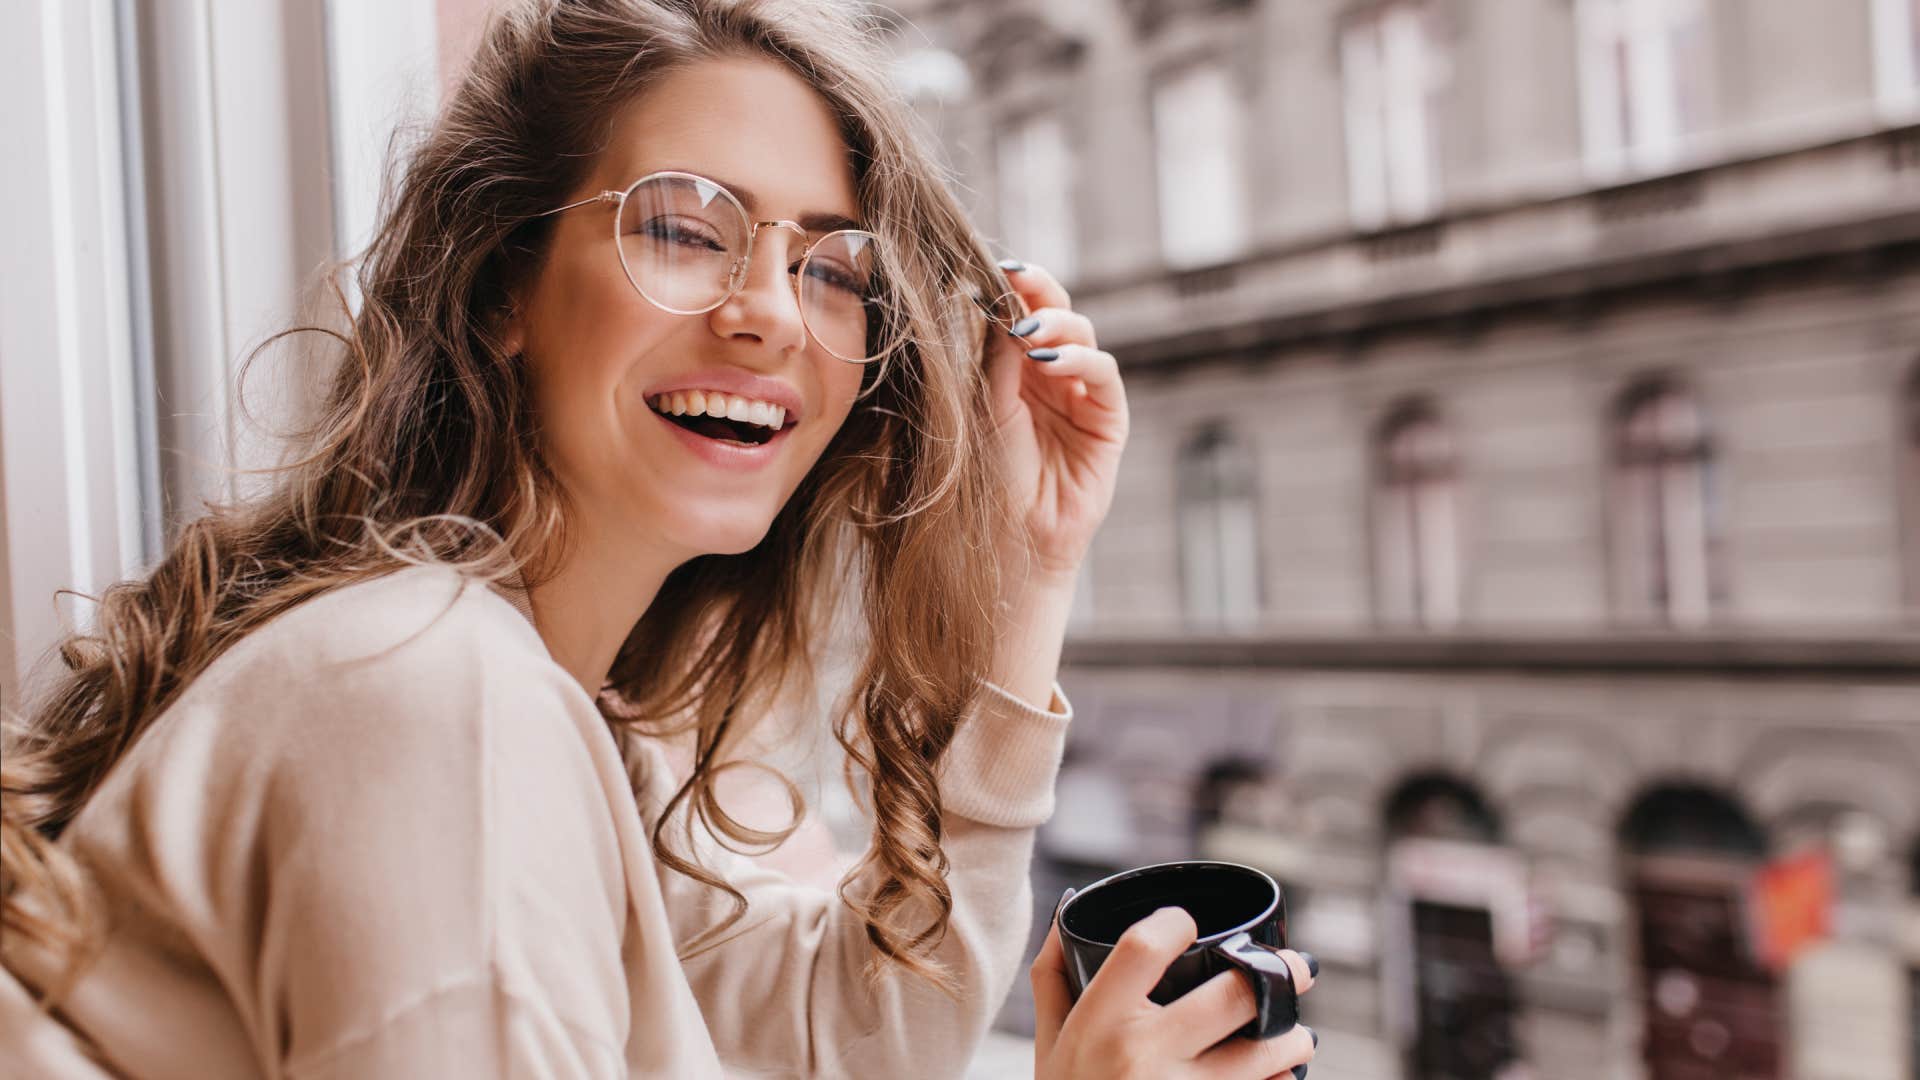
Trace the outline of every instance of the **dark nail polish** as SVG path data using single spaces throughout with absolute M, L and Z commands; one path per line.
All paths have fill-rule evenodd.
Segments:
M 1310 1038 L 1313 1046 L 1317 1049 L 1318 1041 L 1317 1031 L 1313 1029 L 1309 1028 Z
M 1303 950 L 1298 952 L 1304 962 L 1308 970 L 1310 975 L 1317 978 L 1320 969 L 1318 960 L 1312 953 Z
M 1292 1073 L 1295 1080 L 1304 1080 L 1308 1072 L 1308 1065 L 1301 1065 L 1293 1068 Z
M 1012 272 L 1018 272 L 1026 269 L 1025 263 L 1010 258 L 1001 260 L 996 265 L 1005 271 Z
M 1044 362 L 1056 360 L 1060 355 L 1058 350 L 1053 348 L 1039 348 L 1028 351 L 1026 355 L 1031 359 Z
M 1015 336 L 1026 336 L 1038 329 L 1041 321 L 1035 316 L 1029 316 L 1013 324 L 1009 332 Z

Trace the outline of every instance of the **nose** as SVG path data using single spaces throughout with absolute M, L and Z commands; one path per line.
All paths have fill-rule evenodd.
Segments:
M 780 354 L 805 349 L 807 333 L 799 304 L 798 292 L 789 268 L 806 239 L 805 233 L 785 222 L 756 223 L 748 262 L 736 271 L 743 278 L 738 289 L 709 315 L 712 328 L 724 337 L 745 336 L 756 338 Z M 760 224 L 789 232 L 786 236 L 772 229 L 762 235 Z

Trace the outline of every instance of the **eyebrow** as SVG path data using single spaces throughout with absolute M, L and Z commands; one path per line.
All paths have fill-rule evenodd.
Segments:
M 811 211 L 801 215 L 797 220 L 799 224 L 811 234 L 823 234 L 844 229 L 868 231 L 868 227 L 859 220 L 835 212 Z M 740 199 L 750 213 L 757 213 L 760 203 L 754 192 L 744 186 L 703 170 L 668 167 L 674 171 L 681 171 L 708 178 L 722 185 Z

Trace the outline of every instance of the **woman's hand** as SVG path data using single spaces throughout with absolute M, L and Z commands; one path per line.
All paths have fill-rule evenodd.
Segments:
M 1318 1037 L 1302 1024 L 1270 1039 L 1227 1038 L 1258 1014 L 1252 987 L 1238 970 L 1224 971 L 1163 1007 L 1147 997 L 1171 963 L 1197 939 L 1197 927 L 1187 911 L 1166 907 L 1128 928 L 1075 1004 L 1072 1000 L 1056 921 L 1030 971 L 1036 1011 L 1035 1080 L 1304 1080 Z M 1310 964 L 1301 954 L 1288 950 L 1282 953 L 1293 973 L 1296 991 L 1304 994 L 1314 983 Z
M 1045 269 L 1009 261 L 1000 265 L 1031 315 L 1012 326 L 1017 336 L 990 325 L 986 359 L 993 415 L 1018 511 L 1005 553 L 1026 558 L 1027 585 L 1037 578 L 1070 587 L 1093 536 L 1111 506 L 1119 462 L 1129 426 L 1127 403 L 1114 356 L 1099 349 L 1089 319 L 1071 309 L 1068 293 Z

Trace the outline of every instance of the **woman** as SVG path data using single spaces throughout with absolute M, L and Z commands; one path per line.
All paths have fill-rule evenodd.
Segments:
M 1069 710 L 1053 680 L 1076 568 L 1110 501 L 1128 418 L 1116 364 L 1044 269 L 991 263 L 885 84 L 864 23 L 834 6 L 671 0 L 548 0 L 507 9 L 405 175 L 359 274 L 363 297 L 309 451 L 264 499 L 195 520 L 149 576 L 108 590 L 91 633 L 63 643 L 65 670 L 16 733 L 5 762 L 5 927 L 0 1062 L 35 1077 L 713 1076 L 739 1074 L 898 1077 L 958 1075 L 1014 978 L 1025 939 L 1032 832 L 1047 817 Z M 836 608 L 857 613 L 863 649 L 834 730 L 865 779 L 874 843 L 835 895 L 796 886 L 715 842 L 778 843 L 725 815 L 713 786 L 756 715 L 808 695 L 813 658 Z M 1039 965 L 1041 1077 L 1269 1077 L 1310 1056 L 1307 1034 L 1210 1047 L 1253 1015 L 1248 989 L 1232 975 L 1163 1010 L 1145 990 L 1194 933 L 1178 912 L 1142 925 L 1067 1018 L 1061 974 Z M 693 773 L 676 786 L 663 745 L 691 738 Z

